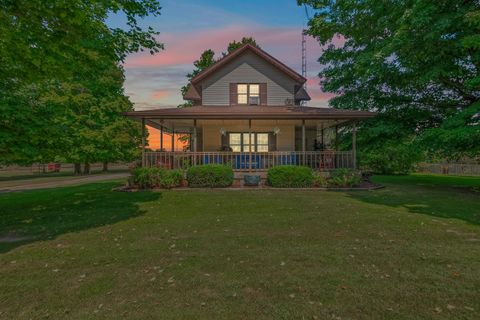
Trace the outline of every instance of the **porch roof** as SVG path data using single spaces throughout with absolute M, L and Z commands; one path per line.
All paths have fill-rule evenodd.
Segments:
M 195 106 L 186 108 L 168 108 L 140 111 L 125 112 L 124 115 L 131 118 L 140 119 L 236 119 L 256 119 L 275 120 L 279 119 L 288 120 L 320 120 L 324 119 L 349 121 L 347 120 L 358 120 L 371 118 L 375 116 L 376 112 L 344 110 L 329 108 L 303 107 L 299 106 Z

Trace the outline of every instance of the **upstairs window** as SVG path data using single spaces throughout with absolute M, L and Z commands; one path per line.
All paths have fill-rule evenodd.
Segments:
M 258 84 L 237 84 L 237 103 L 240 105 L 260 105 L 260 85 Z

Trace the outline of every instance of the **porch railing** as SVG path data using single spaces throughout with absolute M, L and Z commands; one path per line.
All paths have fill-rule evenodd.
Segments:
M 144 165 L 148 167 L 162 167 L 172 169 L 186 169 L 191 166 L 207 164 L 225 164 L 230 166 L 236 171 L 263 171 L 275 166 L 284 165 L 299 165 L 306 166 L 319 171 L 328 171 L 340 168 L 354 168 L 354 157 L 352 151 L 323 151 L 289 152 L 242 152 L 238 153 L 234 152 L 145 152 Z

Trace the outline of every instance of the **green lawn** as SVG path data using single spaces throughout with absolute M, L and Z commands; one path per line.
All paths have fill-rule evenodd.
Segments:
M 414 175 L 406 177 L 375 177 L 376 181 L 386 185 L 385 189 L 368 192 L 280 191 L 275 190 L 251 191 L 180 191 L 123 193 L 110 191 L 116 183 L 102 183 L 50 190 L 25 192 L 0 195 L 0 237 L 5 241 L 25 236 L 24 242 L 0 243 L 0 319 L 334 319 L 478 319 L 480 306 L 480 179 Z

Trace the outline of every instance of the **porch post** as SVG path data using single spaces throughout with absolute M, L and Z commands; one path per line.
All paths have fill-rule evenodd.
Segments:
M 251 119 L 249 119 L 249 172 L 253 171 L 252 170 L 252 149 L 253 143 L 252 143 L 251 126 Z
M 356 146 L 356 122 L 353 122 L 352 140 L 352 145 L 353 161 L 353 165 L 354 169 L 357 169 L 357 163 Z
M 175 136 L 174 138 L 175 133 L 173 123 L 172 125 L 172 129 L 171 144 L 171 151 L 174 152 L 175 150 L 175 145 L 174 147 L 175 141 Z
M 325 150 L 324 141 L 324 126 L 322 122 L 321 129 L 321 142 L 323 151 Z
M 194 119 L 193 137 L 192 141 L 193 159 L 193 164 L 196 165 L 196 161 L 197 143 L 197 121 L 198 120 Z
M 141 135 L 142 151 L 142 167 L 145 167 L 146 163 L 145 162 L 145 146 L 146 142 L 145 135 L 145 118 L 142 118 L 142 131 Z
M 303 161 L 302 159 L 303 164 L 305 164 L 305 160 L 306 144 L 306 134 L 305 125 L 305 121 L 303 118 L 302 123 L 302 150 L 303 156 L 302 154 Z
M 338 151 L 339 144 L 338 139 L 338 125 L 336 125 L 335 128 L 335 150 Z
M 162 125 L 160 128 L 160 150 L 162 153 L 163 149 L 163 138 L 164 130 Z

